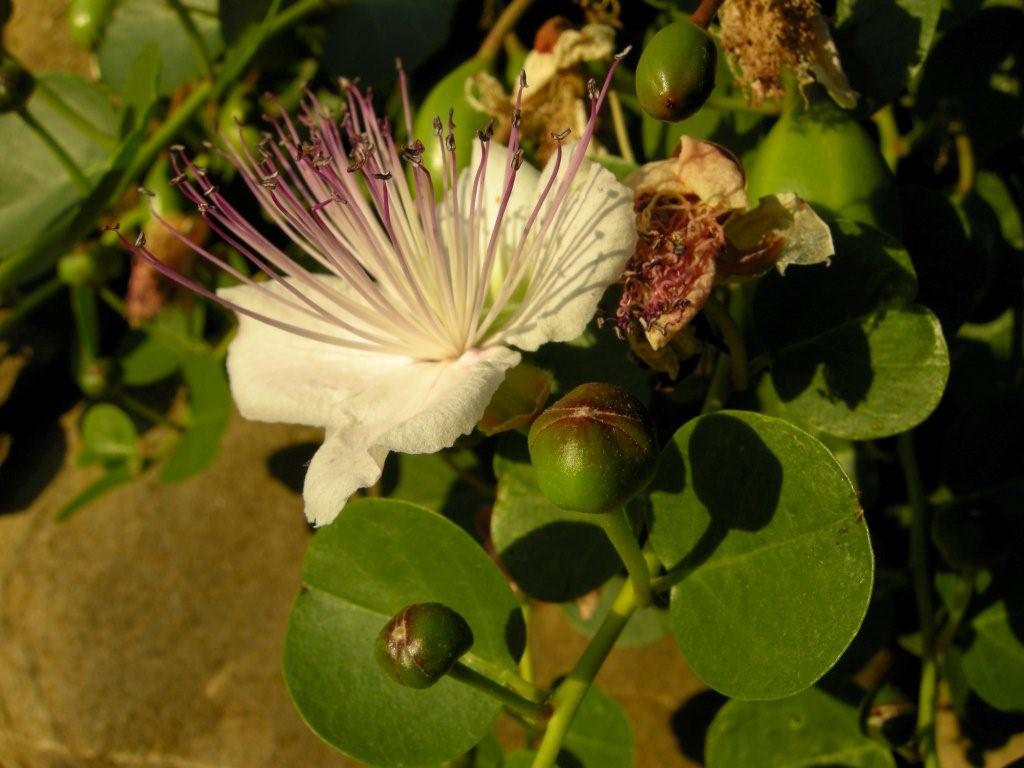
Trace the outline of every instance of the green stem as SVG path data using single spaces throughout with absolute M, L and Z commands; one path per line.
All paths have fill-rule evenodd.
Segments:
M 521 677 L 526 683 L 533 684 L 534 674 L 532 654 L 530 640 L 533 628 L 533 613 L 532 606 L 528 599 L 524 595 L 521 599 L 520 605 L 524 623 L 524 628 L 525 640 L 523 653 L 519 661 L 519 673 Z
M 80 357 L 79 365 L 83 367 L 95 362 L 99 356 L 99 321 L 96 294 L 93 288 L 87 285 L 69 285 L 69 292 L 73 317 L 78 336 Z
M 899 159 L 903 152 L 902 140 L 895 119 L 894 112 L 890 104 L 874 113 L 871 118 L 879 131 L 880 151 L 890 170 L 895 172 Z
M 109 151 L 113 151 L 117 145 L 115 138 L 101 130 L 66 102 L 42 79 L 35 79 L 35 93 L 52 109 L 89 139 L 98 145 Z
M 748 381 L 748 362 L 746 344 L 738 326 L 727 308 L 712 293 L 705 304 L 703 310 L 709 319 L 718 329 L 721 333 L 730 353 L 730 362 L 729 367 L 733 389 L 740 391 L 746 389 Z
M 61 289 L 63 282 L 60 277 L 54 277 L 35 288 L 23 298 L 5 315 L 0 320 L 0 336 L 2 336 L 21 319 L 42 303 Z
M 919 690 L 918 711 L 918 729 L 919 747 L 926 768 L 937 768 L 938 764 L 935 748 L 935 726 L 937 682 L 938 675 L 934 651 L 935 627 L 931 575 L 928 562 L 927 502 L 916 456 L 912 432 L 904 432 L 898 436 L 897 448 L 904 475 L 908 500 L 912 513 L 910 537 L 910 561 L 922 643 L 922 672 Z
M 702 414 L 713 412 L 723 408 L 728 397 L 731 385 L 729 372 L 730 368 L 726 355 L 719 353 L 704 402 L 701 410 Z
M 549 692 L 538 687 L 515 671 L 495 665 L 468 652 L 461 660 L 464 666 L 468 667 L 478 674 L 483 676 L 512 691 L 528 701 L 537 704 L 545 702 L 549 696 Z
M 84 173 L 74 160 L 48 131 L 24 108 L 20 108 L 16 112 L 25 123 L 49 149 L 54 157 L 60 164 L 76 186 L 83 195 L 89 194 L 90 188 L 89 182 Z
M 632 581 L 627 581 L 621 588 L 604 620 L 572 670 L 552 696 L 553 711 L 531 768 L 553 768 L 572 721 L 593 681 L 632 615 L 638 607 Z M 657 562 L 653 555 L 646 555 L 648 569 L 656 567 Z
M 179 432 L 183 432 L 186 428 L 184 425 L 159 412 L 128 394 L 120 390 L 116 395 L 116 399 L 128 410 L 132 411 L 137 415 L 153 424 L 159 424 L 170 428 Z
M 513 0 L 505 8 L 493 25 L 473 58 L 488 62 L 493 61 L 502 49 L 505 36 L 511 32 L 521 17 L 532 4 L 533 0 Z
M 642 608 L 648 606 L 651 601 L 651 580 L 649 568 L 635 536 L 626 511 L 622 508 L 614 512 L 606 513 L 598 516 L 598 521 L 625 565 L 632 583 L 637 607 Z
M 211 75 L 213 63 L 209 50 L 190 13 L 184 6 L 180 0 L 165 0 L 176 14 L 189 40 L 191 46 L 201 61 L 203 71 L 207 76 Z
M 500 701 L 504 707 L 530 720 L 540 720 L 545 717 L 547 710 L 543 704 L 531 701 L 523 697 L 488 677 L 460 662 L 456 662 L 448 674 L 452 677 L 475 688 Z

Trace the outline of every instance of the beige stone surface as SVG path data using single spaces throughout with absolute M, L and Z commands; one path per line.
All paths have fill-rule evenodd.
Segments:
M 52 522 L 55 511 L 85 480 L 85 472 L 67 465 L 29 511 L 0 518 L 0 764 L 6 768 L 149 766 L 160 768 L 342 766 L 351 764 L 316 738 L 302 722 L 289 701 L 280 672 L 280 655 L 288 609 L 299 586 L 299 568 L 309 537 L 298 496 L 268 474 L 267 457 L 280 448 L 317 437 L 312 430 L 248 423 L 235 417 L 215 465 L 207 473 L 175 486 L 164 486 L 151 472 L 138 482 L 115 491 L 62 525 Z

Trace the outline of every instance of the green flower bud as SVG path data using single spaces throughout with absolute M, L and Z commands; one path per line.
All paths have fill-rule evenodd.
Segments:
M 680 121 L 693 114 L 703 105 L 714 88 L 717 62 L 717 51 L 714 42 L 708 33 L 688 20 L 680 20 L 661 29 L 647 44 L 638 61 L 635 80 L 637 97 L 643 109 L 653 117 L 668 121 Z
M 384 626 L 375 642 L 375 654 L 379 664 L 398 684 L 419 689 L 430 687 L 449 671 L 458 659 L 470 649 L 474 641 L 472 630 L 460 614 L 439 603 L 421 603 L 405 607 Z
M 657 456 L 655 433 L 650 415 L 638 400 L 621 387 L 605 384 L 593 383 L 579 386 L 549 408 L 532 424 L 528 439 L 531 458 L 541 490 L 548 499 L 561 508 L 578 512 L 601 513 L 616 511 L 641 490 L 651 480 Z
M 973 571 L 987 566 L 996 565 L 1007 557 L 1013 534 L 1010 524 L 999 506 L 990 501 L 979 500 L 973 502 L 944 506 L 937 509 L 932 520 L 931 531 L 932 541 L 946 562 L 952 567 L 962 571 Z
M 66 255 L 58 261 L 57 273 L 59 277 L 66 285 L 80 285 L 88 283 L 96 277 L 96 267 L 94 259 L 89 252 L 77 251 Z
M 31 74 L 12 59 L 0 53 L 3 57 L 0 63 L 0 114 L 4 114 L 21 108 L 27 101 L 34 87 L 34 80 Z
M 78 373 L 78 383 L 80 388 L 85 395 L 91 397 L 98 397 L 106 392 L 111 374 L 112 367 L 110 359 L 96 359 L 82 365 Z

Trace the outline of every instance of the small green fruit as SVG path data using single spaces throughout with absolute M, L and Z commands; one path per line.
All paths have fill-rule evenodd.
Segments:
M 6 56 L 0 50 L 0 56 L 4 56 L 0 64 L 0 115 L 22 108 L 28 100 L 34 88 L 34 80 L 31 74 L 12 59 Z
M 616 511 L 647 485 L 652 477 L 657 457 L 655 433 L 650 415 L 638 400 L 621 387 L 605 384 L 593 383 L 579 386 L 549 408 L 533 423 L 529 435 L 529 452 L 541 490 L 548 499 L 561 508 L 577 512 L 602 513 Z
M 68 21 L 70 34 L 73 40 L 80 46 L 87 49 L 93 49 L 99 41 L 113 5 L 113 0 L 71 0 L 68 11 Z
M 932 520 L 931 531 L 932 541 L 946 562 L 952 567 L 962 571 L 971 571 L 998 564 L 1007 557 L 1013 537 L 1013 532 L 1009 522 L 999 506 L 985 499 L 973 502 L 944 506 L 937 509 Z
M 688 20 L 679 20 L 659 30 L 644 48 L 637 65 L 635 81 L 637 97 L 643 109 L 653 117 L 667 121 L 680 121 L 693 114 L 703 105 L 714 88 L 717 62 L 717 52 L 714 42 L 708 33 Z
M 92 254 L 84 251 L 75 251 L 62 257 L 58 263 L 57 273 L 62 282 L 69 285 L 83 285 L 96 278 L 96 266 Z
M 800 104 L 794 105 L 779 119 L 762 141 L 748 170 L 747 194 L 751 201 L 782 192 L 793 192 L 808 202 L 826 219 L 845 218 L 866 222 L 898 238 L 901 228 L 898 197 L 892 176 L 874 141 L 863 127 L 826 97 L 815 97 L 806 109 Z
M 463 617 L 453 610 L 439 603 L 421 603 L 405 607 L 386 624 L 378 636 L 375 645 L 375 653 L 378 663 L 395 681 L 404 686 L 420 689 L 430 687 L 449 671 L 458 659 L 470 649 L 474 641 L 471 629 Z

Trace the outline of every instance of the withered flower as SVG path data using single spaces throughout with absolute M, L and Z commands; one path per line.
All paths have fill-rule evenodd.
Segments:
M 704 306 L 716 284 L 754 279 L 774 266 L 782 273 L 791 264 L 812 264 L 828 261 L 834 252 L 829 228 L 805 202 L 790 192 L 762 198 L 757 207 L 748 210 L 744 172 L 735 156 L 715 144 L 682 136 L 676 158 L 646 164 L 624 180 L 634 191 L 638 239 L 636 249 L 624 272 L 622 296 L 614 318 L 617 333 L 629 339 L 635 353 L 655 368 L 676 376 L 680 360 L 697 350 L 690 335 L 679 335 Z
M 604 24 L 589 24 L 578 30 L 562 17 L 553 17 L 540 27 L 536 33 L 532 49 L 526 56 L 523 67 L 528 88 L 523 97 L 520 131 L 523 143 L 535 145 L 535 155 L 538 162 L 545 162 L 555 150 L 557 142 L 551 136 L 571 127 L 573 135 L 580 135 L 586 127 L 588 116 L 586 105 L 586 74 L 579 66 L 585 62 L 609 59 L 614 51 L 614 29 Z M 488 72 L 479 72 L 468 80 L 466 86 L 467 99 L 474 108 L 496 118 L 495 137 L 504 142 L 510 131 L 516 97 Z
M 816 0 L 727 0 L 719 12 L 722 45 L 738 81 L 754 104 L 781 98 L 785 92 L 782 81 L 782 73 L 785 68 L 792 69 L 802 87 L 816 81 L 825 86 L 836 103 L 845 108 L 851 108 L 856 104 L 857 94 L 852 90 L 841 65 L 834 41 Z

